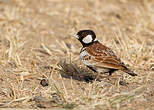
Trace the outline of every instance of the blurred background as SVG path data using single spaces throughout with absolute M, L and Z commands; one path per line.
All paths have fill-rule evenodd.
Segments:
M 50 108 L 54 107 L 79 110 L 84 108 L 84 110 L 89 109 L 97 110 L 108 109 L 118 109 L 116 110 L 125 109 L 139 109 L 143 110 L 147 108 L 152 110 L 154 106 L 154 86 L 153 88 L 154 82 L 153 76 L 154 64 L 154 0 L 0 0 L 0 85 L 0 107 L 35 108 Z M 129 77 L 121 72 L 117 72 L 116 74 L 121 75 L 118 79 L 111 78 L 111 82 L 105 79 L 101 82 L 88 83 L 84 81 L 79 81 L 80 77 L 76 79 L 72 79 L 74 74 L 81 74 L 89 70 L 79 70 L 82 68 L 87 69 L 80 63 L 79 55 L 81 44 L 71 36 L 83 29 L 90 29 L 96 32 L 97 38 L 105 45 L 111 48 L 122 60 L 139 74 L 137 78 Z M 47 87 L 43 87 L 40 83 L 44 77 L 47 81 Z M 62 77 L 60 73 L 71 74 L 71 77 Z M 127 86 L 120 86 L 119 81 L 124 81 Z M 65 63 L 59 64 L 59 62 L 65 60 Z

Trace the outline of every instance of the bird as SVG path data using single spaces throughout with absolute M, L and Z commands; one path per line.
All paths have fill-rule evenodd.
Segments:
M 109 76 L 113 74 L 115 71 L 120 70 L 126 73 L 127 73 L 132 76 L 137 76 L 137 74 L 128 68 L 127 67 L 116 55 L 110 48 L 106 46 L 99 42 L 99 40 L 97 39 L 95 34 L 93 30 L 79 30 L 79 32 L 72 36 L 79 40 L 82 45 L 82 48 L 80 52 L 80 59 L 84 65 L 86 65 L 88 68 L 97 73 L 103 74 L 105 73 L 109 73 Z

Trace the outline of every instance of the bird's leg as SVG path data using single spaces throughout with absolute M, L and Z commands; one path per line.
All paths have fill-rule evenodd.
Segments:
M 112 76 L 112 73 L 114 72 L 109 72 L 109 76 Z
M 112 78 L 116 79 L 119 78 L 119 75 L 115 74 L 113 76 L 112 74 L 113 74 L 113 72 L 117 71 L 117 69 L 113 69 L 109 71 L 109 76 L 111 77 L 111 74 L 112 76 Z
M 94 67 L 89 66 L 87 66 L 88 68 L 95 72 L 97 71 L 93 68 Z
M 111 69 L 109 72 L 109 76 L 111 76 L 113 72 L 117 71 L 115 70 L 117 69 Z

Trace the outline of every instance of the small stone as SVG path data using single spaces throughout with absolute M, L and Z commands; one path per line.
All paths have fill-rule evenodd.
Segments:
M 119 81 L 119 84 L 123 86 L 127 86 L 125 85 L 129 84 L 124 81 Z
M 119 19 L 121 19 L 121 16 L 118 14 L 114 15 Z
M 46 79 L 42 79 L 40 83 L 43 87 L 48 86 L 49 85 L 47 80 Z

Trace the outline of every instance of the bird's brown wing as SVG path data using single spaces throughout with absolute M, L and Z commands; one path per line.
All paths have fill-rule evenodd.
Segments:
M 110 57 L 111 58 L 107 57 L 109 58 L 101 58 L 103 59 L 97 58 L 96 57 L 92 60 L 98 63 L 95 65 L 98 67 L 103 67 L 115 69 L 122 69 L 124 67 L 124 63 L 123 65 L 120 60 Z
M 122 69 L 124 65 L 118 57 L 117 59 L 117 57 L 111 49 L 105 46 L 98 42 L 98 43 L 93 44 L 91 47 L 86 49 L 91 55 L 92 55 L 91 60 L 90 62 L 95 64 L 95 66 L 101 67 L 105 68 L 103 67 L 117 69 Z
M 89 47 L 86 48 L 86 52 L 87 50 L 89 54 L 90 52 L 90 56 L 91 55 L 89 60 L 88 61 L 89 64 L 94 65 L 96 66 L 94 67 L 104 68 L 119 69 L 127 73 L 132 76 L 136 76 L 138 75 L 126 67 L 124 63 L 118 58 L 117 57 L 111 49 L 105 46 L 98 42 L 96 43 L 89 48 Z

